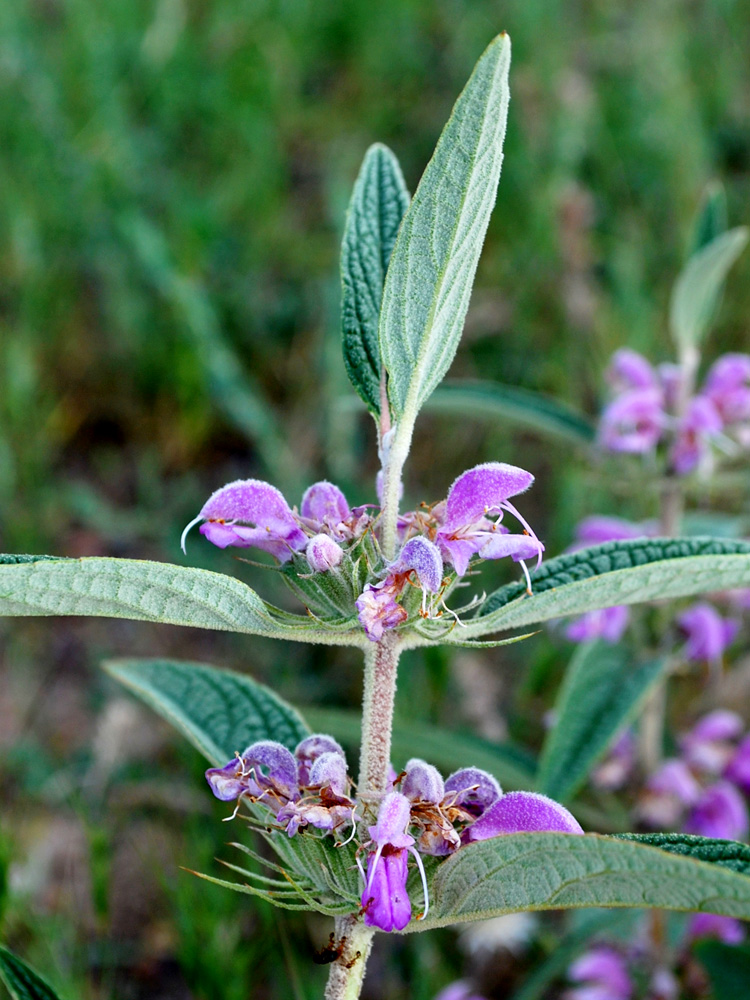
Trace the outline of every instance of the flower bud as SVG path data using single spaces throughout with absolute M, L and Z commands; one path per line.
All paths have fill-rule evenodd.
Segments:
M 341 563 L 344 554 L 342 549 L 330 536 L 323 534 L 318 534 L 311 539 L 307 545 L 306 554 L 308 563 L 313 572 L 326 572 L 336 567 Z

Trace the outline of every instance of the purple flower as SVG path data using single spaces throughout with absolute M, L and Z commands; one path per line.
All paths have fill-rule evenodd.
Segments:
M 593 515 L 579 522 L 576 532 L 576 540 L 569 550 L 573 551 L 580 548 L 617 540 L 625 540 L 644 537 L 652 533 L 645 526 L 631 522 L 622 518 L 598 515 Z
M 659 388 L 659 381 L 655 369 L 644 356 L 629 348 L 621 348 L 615 352 L 605 373 L 605 378 L 611 386 L 615 394 L 619 395 L 625 392 L 633 390 L 654 389 Z
M 384 931 L 402 930 L 411 918 L 411 904 L 406 889 L 407 873 L 407 852 L 412 853 L 416 860 L 422 877 L 425 896 L 425 915 L 428 907 L 426 879 L 421 859 L 414 848 L 414 838 L 408 834 L 411 818 L 410 814 L 411 804 L 407 797 L 398 792 L 390 792 L 382 800 L 375 825 L 368 828 L 375 850 L 368 855 L 367 872 L 361 901 L 364 912 L 364 921 L 367 926 L 376 927 Z
M 397 603 L 396 598 L 400 592 L 392 586 L 374 585 L 368 584 L 355 603 L 358 613 L 358 619 L 370 641 L 376 642 L 381 640 L 385 631 L 395 628 L 406 620 L 408 616 L 406 609 Z
M 721 417 L 712 400 L 705 396 L 697 395 L 690 401 L 687 412 L 678 425 L 676 437 L 670 452 L 671 466 L 678 475 L 685 475 L 696 469 L 710 454 L 711 440 L 721 432 L 723 424 Z
M 240 755 L 221 768 L 212 768 L 205 771 L 206 778 L 215 796 L 223 801 L 232 801 L 245 793 L 255 798 L 268 797 L 268 804 L 272 805 L 298 797 L 297 776 L 297 763 L 291 752 L 281 744 L 271 740 L 264 740 L 252 744 Z
M 611 644 L 619 642 L 629 623 L 630 613 L 628 606 L 613 606 L 586 613 L 569 624 L 565 633 L 568 639 L 575 642 L 586 642 L 599 639 Z
M 707 714 L 680 740 L 680 748 L 683 756 L 690 766 L 700 771 L 713 775 L 719 775 L 727 765 L 734 752 L 733 741 L 739 738 L 745 726 L 740 716 L 731 711 L 720 709 Z
M 704 385 L 704 394 L 712 400 L 723 422 L 728 425 L 743 423 L 750 420 L 750 354 L 730 353 L 719 358 L 708 371 Z
M 496 836 L 524 832 L 560 832 L 574 834 L 584 834 L 581 826 L 568 810 L 558 803 L 547 797 L 537 793 L 518 791 L 504 794 L 488 808 L 476 821 L 463 832 L 462 839 L 464 843 L 488 839 Z
M 613 400 L 602 413 L 600 427 L 600 440 L 603 447 L 610 451 L 642 454 L 651 451 L 660 440 L 665 424 L 662 395 L 659 390 L 646 388 L 629 391 Z
M 580 985 L 564 993 L 565 1000 L 628 1000 L 633 996 L 634 986 L 628 971 L 626 959 L 614 949 L 606 946 L 597 946 L 580 956 L 568 969 L 568 978 Z
M 270 484 L 256 480 L 237 480 L 214 492 L 203 507 L 200 513 L 183 531 L 181 545 L 184 552 L 187 533 L 196 524 L 203 521 L 200 531 L 211 542 L 221 548 L 229 546 L 256 547 L 268 552 L 283 562 L 290 560 L 294 552 L 305 548 L 307 539 L 282 494 Z
M 687 635 L 687 641 L 685 647 L 685 656 L 689 661 L 716 663 L 720 661 L 726 648 L 731 644 L 739 629 L 739 623 L 730 619 L 724 619 L 711 605 L 700 602 L 691 607 L 677 618 L 677 622 Z
M 435 1000 L 486 1000 L 486 998 L 477 993 L 470 984 L 465 981 L 461 980 L 450 984 L 435 997 Z
M 729 762 L 724 773 L 724 777 L 742 789 L 746 794 L 750 794 L 750 736 L 746 736 L 739 744 L 734 755 Z
M 293 754 L 297 763 L 297 781 L 300 786 L 307 786 L 310 782 L 310 770 L 315 761 L 324 754 L 335 753 L 345 759 L 344 751 L 338 742 L 331 736 L 324 734 L 314 734 L 300 741 Z
M 748 834 L 748 813 L 745 801 L 734 785 L 726 781 L 720 781 L 706 789 L 693 807 L 684 826 L 685 832 L 718 839 L 743 840 Z
M 465 768 L 453 773 L 445 782 L 445 790 L 446 796 L 451 798 L 453 803 L 475 817 L 479 817 L 501 797 L 502 791 L 500 785 L 492 775 L 478 768 Z
M 652 774 L 647 782 L 645 792 L 638 805 L 638 814 L 648 825 L 657 829 L 679 827 L 686 808 L 693 805 L 700 799 L 701 787 L 685 761 L 679 758 L 672 758 L 664 761 L 657 771 Z
M 435 540 L 445 560 L 451 563 L 460 577 L 465 574 L 471 557 L 477 554 L 487 560 L 509 556 L 518 561 L 536 557 L 539 562 L 544 548 L 525 520 L 510 502 L 509 498 L 525 491 L 534 481 L 533 475 L 520 468 L 503 463 L 492 462 L 477 466 L 465 472 L 452 484 L 445 502 Z M 522 534 L 512 534 L 500 522 L 505 511 L 511 513 L 521 524 L 526 531 Z M 489 519 L 496 514 L 496 520 Z
M 738 945 L 745 939 L 745 931 L 743 926 L 738 920 L 717 914 L 705 913 L 696 913 L 691 916 L 685 935 L 690 942 L 703 939 L 717 939 L 728 945 Z
M 327 481 L 321 481 L 314 484 L 307 489 L 303 496 L 300 508 L 300 515 L 314 529 L 326 528 L 335 538 L 346 538 L 349 530 L 346 523 L 351 518 L 352 512 L 344 495 L 338 487 Z
M 326 572 L 335 568 L 341 563 L 344 553 L 340 545 L 328 535 L 320 533 L 316 535 L 308 541 L 305 555 L 312 572 Z

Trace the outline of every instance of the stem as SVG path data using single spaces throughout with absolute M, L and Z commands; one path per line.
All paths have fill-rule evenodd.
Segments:
M 365 651 L 364 689 L 359 784 L 359 798 L 385 792 L 390 762 L 391 738 L 398 662 L 400 651 L 398 640 L 394 633 L 386 633 L 380 642 L 371 644 Z
M 383 485 L 380 534 L 382 551 L 386 560 L 390 561 L 396 556 L 397 525 L 402 484 L 402 476 L 403 468 L 409 453 L 414 425 L 414 419 L 410 420 L 403 416 L 400 423 L 391 430 L 393 437 L 383 458 Z
M 334 931 L 336 942 L 344 944 L 341 956 L 331 965 L 329 977 L 324 996 L 325 1000 L 358 1000 L 360 994 L 368 956 L 371 949 L 374 931 L 364 926 L 355 914 L 335 917 Z
M 365 651 L 365 659 L 362 734 L 358 796 L 360 803 L 386 791 L 390 762 L 391 740 L 397 671 L 400 648 L 397 637 L 392 633 L 386 633 L 380 642 L 371 644 Z M 324 1000 L 355 1000 L 359 998 L 367 961 L 375 931 L 364 925 L 357 913 L 335 918 L 336 941 L 345 945 L 341 955 L 331 967 Z

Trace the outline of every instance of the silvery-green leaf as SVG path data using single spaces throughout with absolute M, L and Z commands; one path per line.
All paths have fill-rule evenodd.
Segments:
M 389 401 L 396 420 L 411 427 L 420 407 L 443 378 L 455 354 L 462 330 L 477 264 L 495 198 L 501 166 L 509 96 L 510 39 L 502 34 L 484 52 L 454 107 L 399 230 L 385 283 L 380 322 L 380 351 L 388 376 Z
M 362 645 L 365 641 L 362 630 L 334 621 L 328 630 L 325 622 L 315 622 L 310 617 L 280 612 L 262 600 L 250 587 L 233 577 L 201 569 L 140 560 L 93 557 L 74 559 L 11 556 L 0 558 L 0 616 L 74 615 L 122 618 L 262 635 L 267 637 L 333 644 Z
M 569 664 L 554 709 L 555 721 L 545 740 L 540 759 L 537 790 L 559 801 L 565 801 L 573 797 L 620 731 L 633 717 L 652 686 L 664 672 L 665 660 L 655 660 L 642 664 L 634 664 L 627 648 L 596 641 L 578 647 Z
M 707 184 L 702 196 L 693 224 L 690 242 L 690 255 L 696 253 L 726 231 L 728 223 L 727 203 L 725 189 L 719 181 L 713 181 Z
M 446 774 L 467 766 L 478 767 L 493 774 L 505 789 L 528 789 L 533 787 L 536 768 L 534 758 L 521 748 L 509 743 L 496 744 L 476 736 L 451 732 L 421 722 L 411 721 L 407 724 L 395 719 L 392 740 L 392 758 L 397 767 L 413 757 L 420 757 L 428 760 Z M 353 711 L 305 706 L 304 713 L 310 725 L 317 731 L 330 732 L 348 746 L 360 747 L 361 715 Z
M 380 411 L 380 389 L 381 363 L 378 330 L 384 282 L 399 226 L 410 200 L 398 161 L 390 149 L 383 144 L 375 144 L 367 151 L 355 184 L 346 219 L 341 254 L 343 358 L 350 380 L 370 411 L 377 415 Z
M 222 765 L 253 742 L 264 739 L 273 739 L 292 749 L 311 732 L 296 710 L 268 688 L 246 675 L 193 662 L 161 659 L 124 659 L 107 661 L 102 665 L 108 673 L 122 683 L 176 728 L 215 766 Z
M 652 908 L 709 912 L 750 920 L 750 878 L 720 864 L 679 855 L 646 844 L 594 834 L 526 833 L 500 836 L 465 846 L 438 866 L 432 881 L 430 915 L 422 922 L 410 922 L 407 933 L 459 922 L 485 919 L 511 912 L 601 906 Z
M 437 388 L 426 404 L 426 408 L 431 412 L 454 414 L 474 418 L 492 418 L 524 427 L 583 446 L 592 443 L 595 437 L 595 427 L 585 415 L 551 397 L 526 389 L 485 381 L 468 381 L 448 382 Z
M 60 1000 L 58 994 L 27 964 L 6 948 L 0 945 L 0 979 L 4 984 L 13 1000 Z
M 699 346 L 711 322 L 728 271 L 747 243 L 749 231 L 744 227 L 738 227 L 716 237 L 691 256 L 676 282 L 673 289 L 670 308 L 670 327 L 675 342 L 681 350 L 692 350 Z
M 606 543 L 556 557 L 545 562 L 532 576 L 533 595 L 528 596 L 523 582 L 508 584 L 489 596 L 474 619 L 469 620 L 462 632 L 466 639 L 497 631 L 511 629 L 607 607 L 663 600 L 750 586 L 750 543 L 734 539 L 693 537 L 673 539 L 638 539 Z

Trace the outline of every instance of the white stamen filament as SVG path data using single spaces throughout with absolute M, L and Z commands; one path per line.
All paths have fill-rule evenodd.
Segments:
M 424 911 L 418 919 L 423 919 L 426 917 L 429 910 L 429 897 L 425 870 L 423 863 L 416 849 L 412 846 L 407 849 L 414 855 L 420 873 L 423 889 L 425 906 Z
M 181 548 L 184 554 L 186 554 L 186 537 L 189 532 L 195 525 L 204 520 L 203 515 L 199 515 L 187 524 L 182 533 L 180 543 Z
M 356 822 L 355 818 L 356 804 L 351 811 L 351 815 L 352 831 L 348 838 L 344 841 L 335 844 L 336 847 L 341 847 L 346 846 L 354 839 L 356 832 Z

